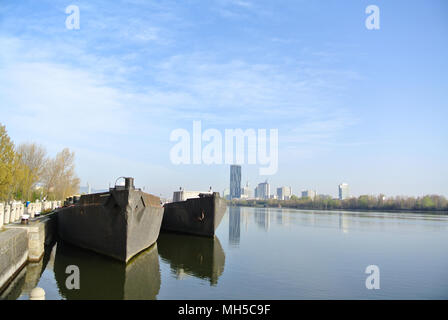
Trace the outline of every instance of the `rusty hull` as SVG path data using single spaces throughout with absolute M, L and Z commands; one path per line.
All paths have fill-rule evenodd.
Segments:
M 164 210 L 160 203 L 160 198 L 132 188 L 128 189 L 115 187 L 108 192 L 94 194 L 82 195 L 79 203 L 62 209 L 58 216 L 58 234 L 63 240 L 80 247 L 126 262 L 138 253 L 155 243 L 159 235 Z

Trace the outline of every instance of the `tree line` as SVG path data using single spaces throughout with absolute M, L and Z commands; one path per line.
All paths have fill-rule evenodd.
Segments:
M 61 200 L 78 192 L 80 180 L 76 175 L 74 161 L 76 155 L 67 148 L 56 154 L 54 158 L 48 156 L 45 148 L 41 145 L 34 143 L 24 143 L 16 146 L 8 135 L 5 127 L 0 122 L 0 201 L 20 200 L 27 201 L 35 201 L 36 199 Z
M 384 195 L 375 196 L 371 195 L 364 195 L 343 200 L 324 197 L 316 197 L 315 199 L 307 198 L 299 198 L 293 195 L 290 200 L 279 200 L 275 199 L 263 200 L 256 200 L 234 199 L 231 202 L 232 205 L 247 206 L 270 207 L 281 207 L 303 209 L 332 210 L 366 210 L 389 211 L 448 211 L 448 201 L 444 196 L 436 195 L 428 195 L 420 197 L 411 197 L 401 196 L 385 198 Z

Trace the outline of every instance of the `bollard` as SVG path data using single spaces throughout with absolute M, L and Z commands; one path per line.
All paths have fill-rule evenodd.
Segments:
M 16 205 L 14 201 L 12 201 L 10 207 L 11 205 L 10 214 L 10 222 L 15 222 L 16 220 Z
M 42 204 L 41 202 L 36 201 L 35 205 L 34 209 L 35 207 L 34 212 L 35 216 L 37 217 L 39 216 L 41 212 Z
M 31 218 L 34 218 L 35 216 L 35 204 L 33 203 L 31 203 L 27 206 L 29 206 L 29 213 Z
M 21 217 L 21 208 L 20 203 L 16 203 L 16 221 L 20 221 Z
M 8 203 L 9 207 L 9 223 L 12 223 L 14 221 L 15 215 L 13 205 L 11 202 Z
M 20 221 L 21 217 L 21 212 L 20 203 L 16 202 L 16 222 L 19 221 Z
M 16 203 L 12 202 L 10 204 L 10 223 L 16 222 L 15 221 L 16 216 L 16 212 L 15 209 L 16 209 L 15 204 Z
M 15 209 L 15 222 L 19 221 L 20 219 L 20 208 L 19 203 L 18 203 L 14 201 Z
M 8 204 L 5 205 L 4 214 L 4 223 L 5 225 L 10 223 L 10 205 Z
M 0 203 L 0 227 L 1 229 L 4 223 L 4 204 L 2 203 Z
M 18 210 L 17 204 L 14 200 L 11 205 L 10 221 L 13 222 L 17 222 L 18 215 L 18 211 L 17 208 Z
M 45 300 L 45 293 L 44 289 L 40 288 L 41 287 L 37 287 L 33 289 L 32 290 L 30 293 L 30 300 Z

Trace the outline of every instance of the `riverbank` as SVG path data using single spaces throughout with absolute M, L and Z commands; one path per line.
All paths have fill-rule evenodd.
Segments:
M 25 267 L 28 262 L 35 263 L 41 261 L 45 251 L 45 246 L 53 241 L 56 235 L 56 226 L 57 210 L 45 215 L 34 219 L 27 224 L 22 224 L 18 222 L 9 224 L 0 229 L 0 293 L 5 289 L 21 270 Z
M 448 215 L 448 210 L 439 210 L 429 209 L 425 210 L 407 209 L 399 209 L 377 208 L 330 208 L 326 208 L 307 206 L 296 206 L 279 203 L 267 203 L 264 201 L 253 203 L 241 203 L 233 201 L 227 201 L 228 206 L 242 207 L 263 208 L 275 208 L 294 209 L 298 210 L 321 211 L 327 211 L 360 212 L 373 212 L 396 213 L 405 213 L 428 214 L 433 214 Z

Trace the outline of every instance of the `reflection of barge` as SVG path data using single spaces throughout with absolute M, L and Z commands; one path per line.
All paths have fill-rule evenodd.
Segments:
M 92 252 L 72 246 L 62 242 L 57 244 L 56 254 L 54 264 L 54 270 L 56 282 L 60 292 L 65 299 L 72 300 L 150 300 L 156 299 L 160 289 L 161 282 L 158 251 L 157 244 L 137 255 L 126 264 Z M 79 282 L 79 289 L 69 290 L 66 285 L 67 277 L 66 269 L 70 265 L 76 265 L 79 269 L 80 273 Z
M 180 201 L 164 204 L 165 209 L 161 229 L 163 231 L 185 233 L 203 236 L 213 237 L 223 217 L 227 207 L 225 200 L 219 196 L 219 193 L 216 192 L 212 193 L 200 193 L 198 198 L 191 198 L 184 201 Z
M 63 240 L 73 244 L 111 257 L 126 262 L 138 253 L 155 243 L 158 237 L 163 216 L 163 208 L 158 197 L 145 193 L 138 189 L 134 189 L 133 178 L 125 178 L 125 186 L 117 186 L 110 188 L 109 192 L 82 195 L 76 204 L 61 209 L 58 215 L 58 233 Z
M 185 274 L 200 278 L 209 280 L 211 285 L 216 285 L 220 276 L 224 272 L 225 258 L 225 254 L 218 237 L 210 238 L 172 233 L 162 233 L 157 241 L 158 251 L 161 258 L 170 264 L 171 269 L 180 279 Z

